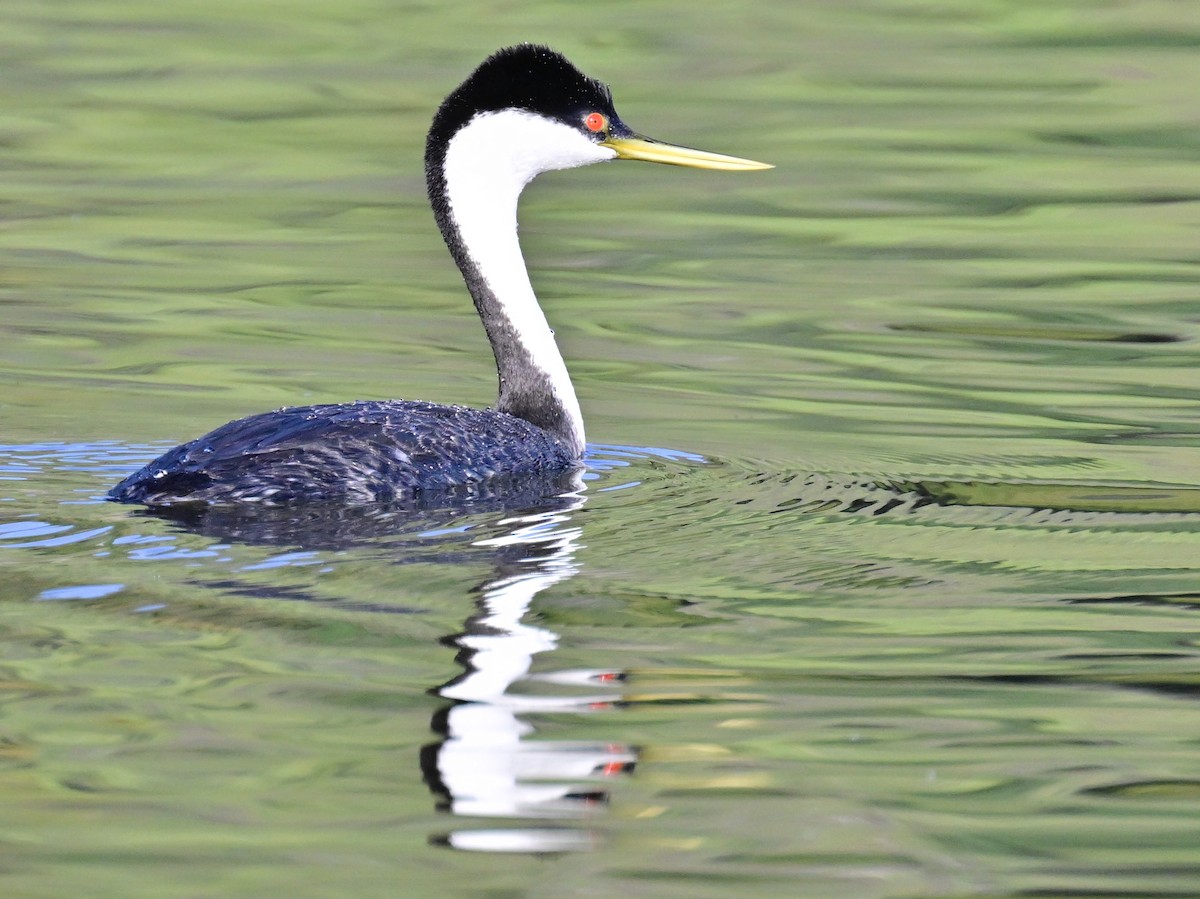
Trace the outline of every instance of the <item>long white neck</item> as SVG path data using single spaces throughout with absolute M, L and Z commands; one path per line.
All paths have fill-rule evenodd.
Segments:
M 512 109 L 478 115 L 456 132 L 447 145 L 442 168 L 447 221 L 442 225 L 448 244 L 462 271 L 493 347 L 500 381 L 497 409 L 524 418 L 554 434 L 577 454 L 582 454 L 585 442 L 582 414 L 565 363 L 532 288 L 518 240 L 517 209 L 521 191 L 538 173 L 612 159 L 615 153 L 588 140 L 569 126 Z

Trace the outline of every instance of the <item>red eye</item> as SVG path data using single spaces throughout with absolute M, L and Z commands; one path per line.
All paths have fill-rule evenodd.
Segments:
M 584 120 L 585 127 L 590 131 L 596 133 L 602 132 L 606 129 L 608 124 L 607 119 L 602 113 L 594 112 L 587 115 Z

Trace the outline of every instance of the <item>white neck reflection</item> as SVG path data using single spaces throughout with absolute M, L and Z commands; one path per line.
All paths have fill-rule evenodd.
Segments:
M 578 574 L 582 530 L 571 517 L 585 502 L 580 481 L 567 506 L 502 521 L 510 532 L 475 543 L 501 552 L 523 546 L 514 564 L 519 569 L 485 584 L 476 614 L 455 642 L 465 650 L 466 673 L 437 692 L 459 703 L 447 710 L 446 739 L 437 749 L 436 772 L 455 815 L 535 819 L 577 819 L 590 814 L 608 798 L 605 789 L 595 780 L 631 771 L 637 754 L 629 747 L 609 741 L 594 742 L 526 740 L 536 729 L 517 715 L 542 712 L 584 712 L 610 707 L 622 697 L 619 692 L 595 693 L 597 686 L 620 681 L 620 672 L 572 670 L 530 675 L 534 656 L 558 647 L 558 634 L 524 621 L 536 596 Z M 519 829 L 457 831 L 439 840 L 457 849 L 499 852 L 557 852 L 594 847 L 598 836 L 588 831 Z M 509 692 L 513 685 L 523 680 L 586 689 L 552 696 Z

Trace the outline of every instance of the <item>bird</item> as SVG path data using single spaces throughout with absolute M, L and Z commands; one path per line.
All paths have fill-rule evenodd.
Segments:
M 120 482 L 106 494 L 109 500 L 158 507 L 217 507 L 243 504 L 376 503 L 449 492 L 466 497 L 484 483 L 493 494 L 499 482 L 580 467 L 585 449 L 584 421 L 566 366 L 530 283 L 517 234 L 518 197 L 537 174 L 613 160 L 637 160 L 708 169 L 737 171 L 773 168 L 767 164 L 656 141 L 634 132 L 617 115 L 609 86 L 584 74 L 560 53 L 543 45 L 524 44 L 499 50 L 487 58 L 439 105 L 427 136 L 425 154 L 427 192 L 438 227 L 474 301 L 495 357 L 499 386 L 497 403 L 489 409 L 406 400 L 378 400 L 284 408 L 236 420 L 166 452 Z

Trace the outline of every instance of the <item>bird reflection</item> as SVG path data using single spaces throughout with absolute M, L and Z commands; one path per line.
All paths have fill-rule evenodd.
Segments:
M 186 504 L 140 509 L 134 517 L 170 520 L 190 532 L 229 541 L 258 545 L 301 547 L 305 550 L 342 550 L 383 543 L 396 550 L 410 547 L 428 561 L 429 533 L 451 529 L 458 520 L 477 521 L 482 515 L 510 516 L 577 506 L 581 473 L 574 470 L 541 473 L 517 480 L 496 478 L 467 488 L 426 492 L 389 502 L 352 505 L 321 503 L 276 506 L 251 504 L 220 506 Z M 405 562 L 403 552 L 393 558 Z M 466 554 L 477 558 L 477 549 Z
M 581 528 L 572 522 L 572 513 L 584 504 L 581 483 L 563 507 L 533 511 L 501 522 L 509 529 L 500 536 L 478 541 L 475 545 L 499 551 L 496 575 L 480 586 L 476 611 L 450 643 L 458 647 L 463 673 L 434 692 L 453 703 L 435 715 L 433 726 L 444 738 L 422 751 L 422 766 L 430 788 L 442 796 L 441 807 L 456 815 L 545 821 L 588 820 L 609 800 L 602 780 L 633 771 L 637 753 L 627 745 L 611 742 L 533 740 L 534 728 L 523 716 L 532 713 L 584 713 L 610 707 L 620 699 L 621 672 L 582 670 L 530 675 L 534 655 L 555 649 L 559 635 L 524 620 L 536 595 L 577 575 Z M 461 830 L 434 837 L 434 841 L 458 849 L 504 852 L 555 852 L 589 848 L 597 840 L 594 832 L 557 827 Z M 570 692 L 539 693 L 512 689 L 519 684 L 570 688 Z
M 473 591 L 477 598 L 461 632 L 443 641 L 456 648 L 463 673 L 431 692 L 447 701 L 433 716 L 431 727 L 440 738 L 421 751 L 421 771 L 441 810 L 465 818 L 518 819 L 524 825 L 487 828 L 467 827 L 430 836 L 431 842 L 460 850 L 541 853 L 584 850 L 595 845 L 599 835 L 587 826 L 608 803 L 608 781 L 633 770 L 638 753 L 619 741 L 539 741 L 526 716 L 539 713 L 586 714 L 612 707 L 621 700 L 622 671 L 572 670 L 531 673 L 534 657 L 557 648 L 558 634 L 525 620 L 536 595 L 577 575 L 582 527 L 572 519 L 585 502 L 582 472 L 558 472 L 466 498 L 437 496 L 393 506 L 327 507 L 168 507 L 141 514 L 169 518 L 182 528 L 223 540 L 315 550 L 385 545 L 392 561 L 430 560 L 431 536 L 454 532 L 462 522 L 490 534 L 467 545 L 439 543 L 432 557 L 441 563 L 477 562 L 483 553 L 491 562 L 493 573 Z

